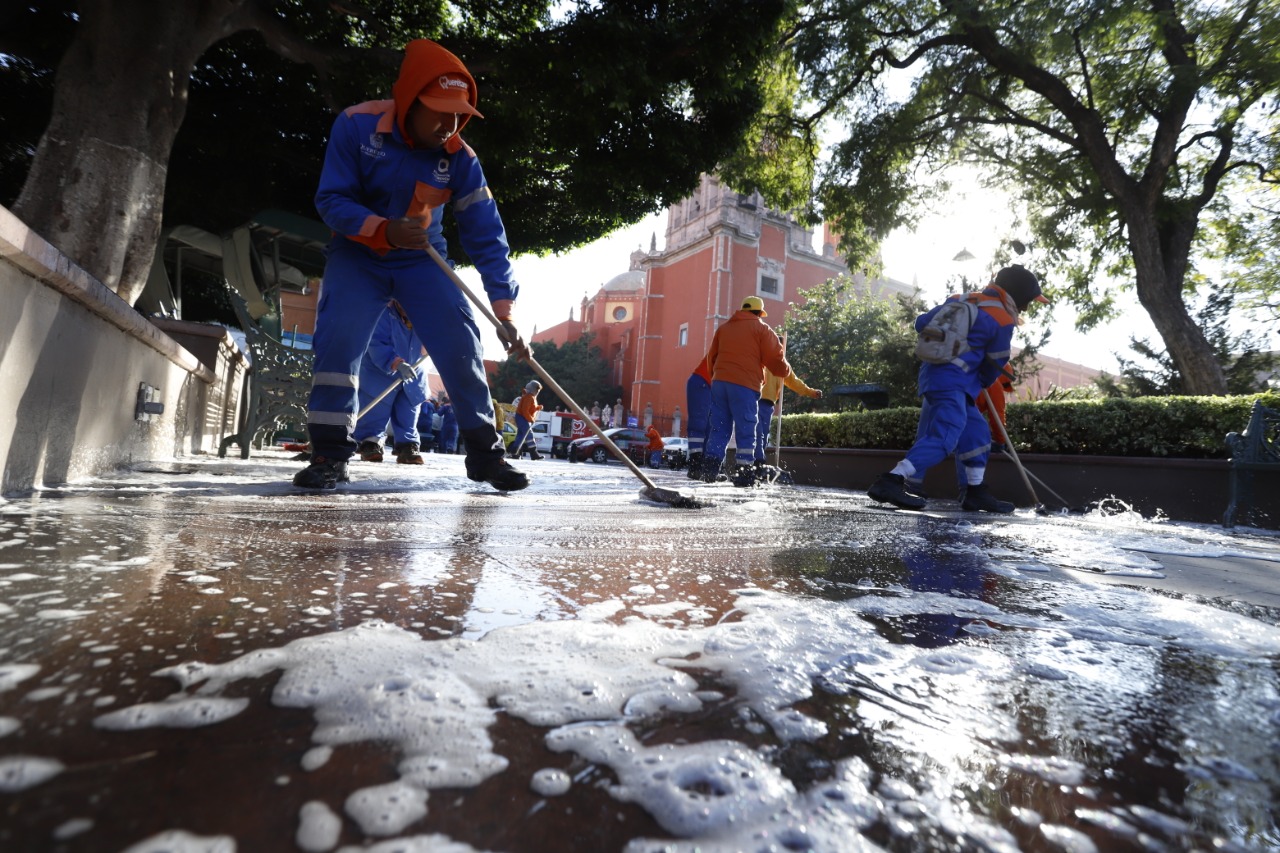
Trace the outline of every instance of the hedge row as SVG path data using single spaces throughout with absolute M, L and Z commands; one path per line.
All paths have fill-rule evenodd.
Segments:
M 1192 458 L 1228 458 L 1225 434 L 1245 430 L 1254 401 L 1280 411 L 1280 393 L 1229 397 L 1154 397 L 1130 399 L 1068 400 L 1009 404 L 1006 424 L 1017 451 L 1033 453 Z M 884 410 L 821 414 L 788 415 L 783 417 L 782 440 L 783 446 L 906 450 L 914 441 L 919 408 L 898 408 Z

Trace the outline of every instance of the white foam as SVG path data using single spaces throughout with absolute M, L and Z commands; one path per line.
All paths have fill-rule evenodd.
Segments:
M 81 834 L 91 829 L 94 825 L 94 821 L 88 818 L 73 818 L 63 822 L 51 833 L 56 840 L 66 840 Z
M 50 779 L 62 772 L 66 767 L 55 759 L 43 757 L 20 755 L 0 757 L 0 792 L 15 793 L 29 789 Z
M 796 793 L 793 785 L 778 770 L 753 751 L 734 741 L 723 740 L 683 745 L 665 744 L 649 748 L 640 744 L 630 730 L 620 726 L 568 726 L 550 732 L 545 739 L 549 748 L 558 752 L 572 750 L 590 761 L 610 766 L 620 781 L 609 792 L 619 800 L 641 803 L 668 832 L 684 837 L 716 836 L 764 812 L 775 812 Z
M 530 786 L 533 791 L 544 797 L 560 796 L 568 792 L 572 783 L 571 777 L 565 771 L 554 768 L 544 768 L 535 772 L 531 778 Z
M 458 842 L 439 834 L 419 835 L 385 841 L 368 846 L 343 846 L 336 853 L 486 853 L 462 842 Z
M 236 845 L 233 837 L 224 835 L 207 837 L 197 836 L 182 830 L 167 830 L 128 847 L 121 853 L 235 853 Z
M 347 814 L 355 820 L 367 835 L 384 836 L 397 834 L 411 824 L 426 816 L 428 793 L 423 788 L 401 781 L 397 781 L 377 786 L 366 787 L 353 792 L 346 800 L 344 807 Z
M 180 696 L 170 698 L 160 702 L 144 703 L 121 709 L 95 718 L 94 724 L 97 728 L 119 731 L 135 730 L 152 727 L 179 728 L 194 728 L 218 723 L 237 715 L 249 705 L 248 698 L 193 697 Z
M 36 612 L 35 616 L 39 619 L 53 621 L 66 621 L 78 619 L 92 614 L 94 611 L 79 609 L 43 609 Z
M 0 692 L 10 690 L 20 683 L 36 674 L 40 669 L 39 665 L 33 664 L 0 664 Z
M 299 826 L 294 839 L 299 847 L 308 853 L 321 853 L 334 849 L 339 839 L 342 826 L 342 819 L 321 801 L 310 801 L 303 805 L 299 814 Z
M 1066 758 L 1053 756 L 1015 755 L 1005 755 L 1000 757 L 1001 763 L 1006 766 L 1040 778 L 1057 785 L 1078 786 L 1085 781 L 1085 768 L 1077 762 Z
M 328 746 L 319 746 L 308 750 L 303 756 L 300 762 L 302 768 L 307 771 L 313 771 L 325 765 L 331 759 L 333 752 L 333 748 Z

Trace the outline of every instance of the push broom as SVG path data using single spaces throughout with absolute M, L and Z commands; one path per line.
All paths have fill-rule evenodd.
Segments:
M 676 490 L 661 488 L 632 460 L 620 449 L 537 361 L 530 352 L 522 358 L 551 391 L 567 404 L 574 414 L 578 416 L 617 458 L 624 463 L 643 484 L 640 495 L 645 500 L 666 504 L 679 508 L 700 508 L 704 505 L 690 495 Z M 479 299 L 432 246 L 428 245 L 424 248 L 432 259 L 468 299 L 494 327 L 502 340 L 509 345 L 515 342 L 508 339 L 506 330 L 486 302 Z

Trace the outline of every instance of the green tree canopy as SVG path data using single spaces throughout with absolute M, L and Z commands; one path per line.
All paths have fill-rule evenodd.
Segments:
M 531 345 L 534 358 L 579 405 L 588 410 L 594 401 L 612 401 L 623 396 L 621 387 L 610 382 L 610 368 L 599 347 L 595 346 L 593 334 L 584 336 L 561 347 L 554 342 L 538 342 Z M 540 378 L 527 364 L 514 359 L 507 359 L 500 363 L 490 381 L 493 396 L 500 402 L 506 403 L 519 397 L 528 381 Z M 568 410 L 567 405 L 545 386 L 536 399 L 547 410 Z
M 312 198 L 333 114 L 350 104 L 388 96 L 404 43 L 417 36 L 437 39 L 463 58 L 478 79 L 484 120 L 469 124 L 467 138 L 480 152 L 516 253 L 547 253 L 585 244 L 686 195 L 738 145 L 764 100 L 765 70 L 785 0 L 588 0 L 566 3 L 549 0 L 371 0 L 359 5 L 310 0 L 49 0 L 7 5 L 0 13 L 0 90 L 7 106 L 0 118 L 0 202 L 130 302 L 145 280 L 163 218 L 220 232 L 269 207 L 314 216 Z
M 941 168 L 963 162 L 979 167 L 991 185 L 1014 194 L 1045 261 L 1054 269 L 1053 290 L 1081 309 L 1084 328 L 1115 314 L 1132 287 L 1191 392 L 1224 394 L 1227 384 L 1211 343 L 1191 316 L 1184 297 L 1198 283 L 1193 266 L 1205 257 L 1205 217 L 1231 221 L 1224 213 L 1246 188 L 1277 185 L 1276 99 L 1280 92 L 1280 1 L 1265 0 L 1226 4 L 1205 0 L 1074 0 L 1064 3 L 1047 0 L 948 0 L 902 4 L 896 0 L 820 0 L 800 7 L 788 41 L 810 110 L 791 119 L 792 133 L 803 139 L 826 121 L 844 130 L 817 182 L 822 215 L 836 224 L 854 258 L 871 258 L 879 237 L 912 221 L 946 185 L 928 181 Z M 1119 292 L 1101 281 L 1120 281 Z
M 805 304 L 791 306 L 779 331 L 786 334 L 787 357 L 797 375 L 809 385 L 824 391 L 825 397 L 815 400 L 788 393 L 783 406 L 787 412 L 834 411 L 847 407 L 847 403 L 829 393 L 835 386 L 871 383 L 882 385 L 888 393 L 891 406 L 916 405 L 916 379 L 919 363 L 914 356 L 916 337 L 913 324 L 917 315 L 927 309 L 921 302 L 903 299 L 888 300 L 866 296 L 852 278 L 840 277 L 804 291 Z

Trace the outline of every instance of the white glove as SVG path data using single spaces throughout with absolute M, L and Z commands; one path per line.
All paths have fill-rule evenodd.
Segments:
M 418 374 L 412 364 L 406 361 L 401 361 L 396 366 L 396 370 L 400 375 L 404 382 L 408 383 L 414 381 L 418 378 Z

